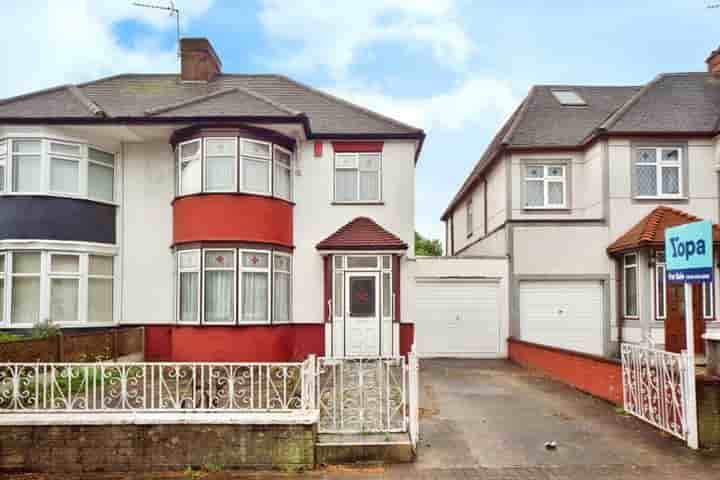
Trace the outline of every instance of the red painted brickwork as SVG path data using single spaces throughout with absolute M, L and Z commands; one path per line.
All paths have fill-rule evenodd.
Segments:
M 591 355 L 526 342 L 510 338 L 508 340 L 509 356 L 512 361 L 526 367 L 538 370 L 554 379 L 570 385 L 585 392 L 617 404 L 623 404 L 623 392 L 620 362 Z
M 400 326 L 400 343 L 399 341 L 400 353 L 402 355 L 407 355 L 411 351 L 414 340 L 414 324 L 406 323 L 401 323 Z
M 146 326 L 146 333 L 146 350 L 149 360 L 159 360 L 185 362 L 276 362 L 305 360 L 309 354 L 324 355 L 324 324 L 296 324 L 294 325 L 247 326 Z

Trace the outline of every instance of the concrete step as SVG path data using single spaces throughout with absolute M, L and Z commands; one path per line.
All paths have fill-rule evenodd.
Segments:
M 415 455 L 409 437 L 407 433 L 375 433 L 371 434 L 318 434 L 316 446 L 316 463 L 329 465 L 336 464 L 375 464 L 408 463 L 414 461 Z

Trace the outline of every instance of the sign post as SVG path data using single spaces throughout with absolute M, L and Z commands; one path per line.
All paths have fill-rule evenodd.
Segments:
M 676 227 L 665 229 L 665 250 L 667 282 L 684 283 L 686 348 L 685 354 L 687 362 L 686 402 L 685 411 L 687 434 L 687 443 L 690 448 L 695 449 L 699 447 L 697 415 L 695 371 L 694 318 L 693 314 L 692 287 L 694 283 L 711 283 L 713 279 L 712 224 L 708 221 L 699 221 Z

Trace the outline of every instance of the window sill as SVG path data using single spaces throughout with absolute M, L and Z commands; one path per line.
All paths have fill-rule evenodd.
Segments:
M 369 205 L 380 206 L 385 205 L 384 201 L 347 201 L 349 202 L 341 201 L 332 201 L 330 205 L 347 206 L 347 205 L 354 206 L 364 206 L 362 205 L 371 206 Z
M 624 315 L 623 320 L 637 321 L 640 320 L 640 317 L 638 316 L 625 316 Z
M 647 201 L 687 201 L 689 197 L 685 196 L 634 196 L 632 200 Z
M 95 203 L 118 207 L 121 205 L 116 201 L 111 201 L 69 194 L 50 192 L 0 192 L 0 198 L 5 197 L 42 197 L 57 198 L 70 199 Z
M 186 198 L 198 197 L 205 196 L 222 195 L 245 196 L 258 197 L 281 201 L 293 206 L 297 204 L 293 201 L 280 197 L 267 194 L 254 193 L 250 192 L 226 191 L 228 192 L 209 192 L 197 192 L 177 195 L 172 199 L 171 205 L 177 201 Z
M 544 206 L 540 207 L 524 206 L 523 208 L 524 210 L 533 211 L 551 211 L 549 212 L 556 211 L 569 211 L 572 210 L 568 207 L 562 206 L 564 207 L 554 207 Z
M 110 323 L 97 323 L 99 322 L 87 323 L 74 322 L 72 323 L 53 323 L 53 326 L 63 329 L 91 328 L 114 327 L 120 326 L 119 324 L 114 322 Z M 23 330 L 32 329 L 39 324 L 34 323 L 25 323 L 21 324 L 0 324 L 0 329 L 12 329 Z

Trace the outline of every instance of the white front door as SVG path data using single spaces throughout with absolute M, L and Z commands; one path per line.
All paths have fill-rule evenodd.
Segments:
M 345 351 L 347 356 L 378 356 L 380 352 L 380 337 L 379 298 L 378 292 L 379 276 L 378 272 L 347 272 L 345 277 L 346 335 L 346 347 Z

